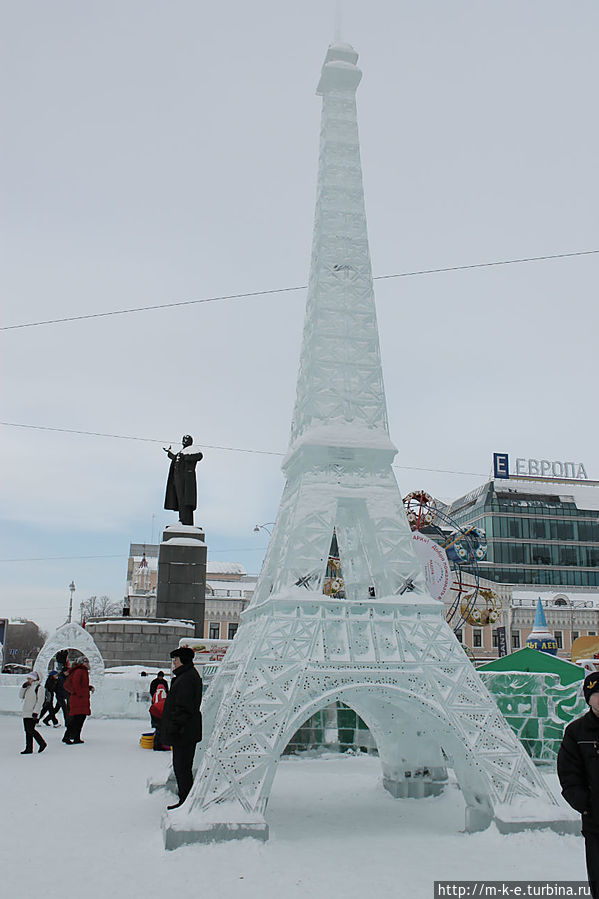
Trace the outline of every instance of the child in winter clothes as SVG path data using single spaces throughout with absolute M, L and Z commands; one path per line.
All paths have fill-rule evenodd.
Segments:
M 37 732 L 36 728 L 45 698 L 45 691 L 40 682 L 38 672 L 32 671 L 28 675 L 19 692 L 19 696 L 23 701 L 23 708 L 22 712 L 26 743 L 25 750 L 20 754 L 31 754 L 33 750 L 33 739 L 39 745 L 39 752 L 43 752 L 47 744 L 41 735 Z
M 49 673 L 45 683 L 45 700 L 39 717 L 44 724 L 50 726 L 51 721 L 55 727 L 60 727 L 59 723 L 56 717 L 56 711 L 61 707 L 58 705 L 54 706 L 54 700 L 58 684 L 58 672 L 52 669 Z
M 154 738 L 153 748 L 156 752 L 163 749 L 160 734 L 160 729 L 162 716 L 165 702 L 168 692 L 168 687 L 167 682 L 158 678 L 150 685 L 156 684 L 155 691 L 151 694 L 152 702 L 150 709 L 151 724 L 155 731 Z

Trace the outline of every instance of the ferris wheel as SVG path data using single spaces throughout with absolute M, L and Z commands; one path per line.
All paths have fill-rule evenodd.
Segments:
M 484 531 L 475 527 L 460 527 L 431 495 L 420 489 L 408 494 L 403 500 L 408 521 L 413 532 L 416 552 L 422 562 L 427 584 L 432 594 L 447 605 L 447 621 L 455 632 L 459 631 L 466 622 L 479 627 L 494 623 L 499 619 L 501 611 L 501 600 L 492 590 L 481 587 L 478 563 L 487 556 L 487 543 Z

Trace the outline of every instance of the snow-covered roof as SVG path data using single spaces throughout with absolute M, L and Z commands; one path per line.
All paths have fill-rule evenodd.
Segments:
M 254 590 L 256 582 L 255 580 L 246 581 L 242 580 L 229 581 L 217 579 L 212 580 L 207 577 L 207 588 L 208 586 L 215 591 L 229 591 L 234 595 L 230 598 L 235 598 L 235 594 L 250 592 Z M 207 590 L 206 596 L 208 599 L 209 593 Z
M 239 563 L 208 560 L 207 563 L 207 577 L 211 574 L 230 574 L 244 576 L 247 574 L 246 569 Z
M 599 487 L 584 483 L 584 481 L 573 481 L 557 483 L 548 481 L 537 481 L 530 479 L 510 477 L 509 479 L 497 479 L 493 482 L 495 491 L 502 493 L 511 492 L 535 495 L 558 496 L 563 502 L 571 498 L 579 509 L 595 511 L 599 511 Z
M 486 482 L 464 496 L 458 498 L 451 503 L 449 511 L 452 514 L 472 504 L 492 485 L 495 492 L 499 494 L 513 493 L 515 498 L 520 494 L 526 494 L 530 496 L 555 496 L 564 502 L 573 501 L 579 510 L 599 511 L 599 485 L 596 481 L 572 480 L 558 482 L 537 480 L 536 478 L 512 477 L 502 479 L 496 479 Z
M 157 619 L 145 618 L 137 619 L 124 616 L 125 617 L 117 617 L 92 619 L 87 624 L 92 625 L 122 624 L 127 627 L 131 625 L 164 626 L 189 627 L 194 627 L 194 622 L 189 620 L 171 619 Z
M 191 537 L 184 537 L 176 537 L 170 538 L 167 542 L 169 546 L 175 545 L 186 546 L 190 546 L 197 547 L 198 545 L 202 546 L 202 541 L 200 541 Z
M 209 560 L 207 563 L 207 576 L 214 575 L 233 575 L 241 577 L 248 577 L 246 569 L 242 564 L 234 562 L 226 562 Z M 172 538 L 167 542 L 181 545 L 197 545 L 198 541 L 190 538 L 180 537 L 182 538 Z M 146 558 L 148 570 L 153 571 L 157 571 L 158 563 L 158 557 L 147 555 Z M 143 555 L 132 555 L 133 565 L 134 576 L 143 560 Z

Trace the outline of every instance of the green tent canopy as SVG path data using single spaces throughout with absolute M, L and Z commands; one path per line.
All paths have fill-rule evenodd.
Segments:
M 477 667 L 477 671 L 518 672 L 524 672 L 550 674 L 557 674 L 562 685 L 565 686 L 584 679 L 586 672 L 582 667 L 541 651 L 529 648 L 523 648 L 507 655 Z

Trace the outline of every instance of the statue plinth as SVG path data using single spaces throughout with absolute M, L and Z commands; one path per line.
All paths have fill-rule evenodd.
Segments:
M 179 524 L 165 528 L 159 550 L 158 565 L 157 604 L 156 613 L 157 617 L 189 620 L 195 621 L 195 637 L 203 637 L 205 600 L 207 547 L 204 541 L 205 536 L 201 527 Z

